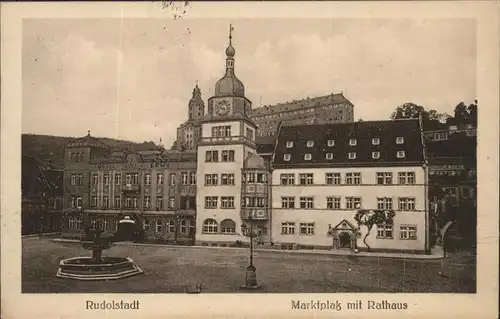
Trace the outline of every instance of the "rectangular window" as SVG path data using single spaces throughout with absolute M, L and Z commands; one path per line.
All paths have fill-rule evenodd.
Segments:
M 190 221 L 185 219 L 183 219 L 182 221 L 181 219 L 180 228 L 180 232 L 184 234 L 188 234 L 188 230 L 190 225 Z
M 314 223 L 300 223 L 300 234 L 303 235 L 314 235 Z
M 377 238 L 384 239 L 392 239 L 393 237 L 393 225 L 389 224 L 379 224 L 381 225 L 377 225 Z
M 376 173 L 377 177 L 377 184 L 382 185 L 388 184 L 392 184 L 393 176 L 391 172 L 378 172 Z
M 121 185 L 121 174 L 117 174 L 119 173 L 115 174 L 115 185 Z
M 356 146 L 357 144 L 357 140 L 355 139 L 350 139 L 349 141 L 349 145 L 352 146 Z
M 138 199 L 137 197 L 133 197 L 132 200 L 132 207 L 134 208 L 138 208 Z
M 136 185 L 139 184 L 139 174 L 137 173 L 133 173 L 132 176 L 132 184 Z
M 167 220 L 166 227 L 168 232 L 171 233 L 175 233 L 176 229 L 175 225 L 175 221 L 173 220 Z
M 299 175 L 299 181 L 300 185 L 312 185 L 313 183 L 313 173 L 302 173 L 300 174 Z
M 340 209 L 341 207 L 341 198 L 337 196 L 333 196 L 335 197 L 327 197 L 327 209 Z
M 164 183 L 164 174 L 162 173 L 157 173 L 156 184 L 159 185 L 163 185 Z
M 221 185 L 234 185 L 234 174 L 221 174 Z
M 160 233 L 162 232 L 162 220 L 156 220 L 155 223 L 155 232 Z
M 415 184 L 415 173 L 413 172 L 399 172 L 398 174 L 398 178 L 399 184 Z
M 221 161 L 224 162 L 234 162 L 234 157 L 235 153 L 234 150 L 223 150 L 221 154 Z
M 325 155 L 327 160 L 332 160 L 333 158 L 333 153 L 326 153 L 326 155 Z
M 360 185 L 361 183 L 361 173 L 354 173 L 353 176 L 353 183 L 356 185 Z
M 247 138 L 253 141 L 254 139 L 254 133 L 252 129 L 248 128 L 246 130 L 246 134 Z
M 399 199 L 398 197 L 399 206 L 399 210 L 402 210 L 411 211 L 415 210 L 415 198 L 405 197 L 400 197 Z
M 378 138 L 372 138 L 372 145 L 379 145 L 380 143 L 380 139 Z
M 127 185 L 131 185 L 132 181 L 132 174 L 126 174 L 126 183 Z
M 313 209 L 314 207 L 314 201 L 313 197 L 300 197 L 300 208 L 303 209 Z
M 146 207 L 146 209 L 150 207 L 150 198 L 149 196 L 145 196 L 144 199 L 144 203 L 143 205 L 145 209 Z
M 217 196 L 208 196 L 206 197 L 205 198 L 205 208 L 209 209 L 213 209 L 217 208 L 217 204 L 218 198 Z
M 84 178 L 83 174 L 78 174 L 77 177 L 77 185 L 82 186 L 83 184 L 83 178 Z
M 181 177 L 182 185 L 188 185 L 189 183 L 189 176 L 188 172 L 181 172 Z
M 146 185 L 150 185 L 151 183 L 151 174 L 145 174 L 144 183 Z
M 286 148 L 293 148 L 294 142 L 292 141 L 286 141 Z
M 98 183 L 99 179 L 97 174 L 93 174 L 92 177 L 92 185 L 98 185 Z
M 92 196 L 91 205 L 93 207 L 97 207 L 97 201 L 98 203 L 97 196 Z
M 105 174 L 103 175 L 104 181 L 104 185 L 107 185 L 105 186 L 109 185 L 110 181 L 110 177 L 109 174 Z
M 104 208 L 108 208 L 109 206 L 109 197 L 107 196 L 103 196 L 103 206 Z
M 115 197 L 114 200 L 114 207 L 116 208 L 120 208 L 121 206 L 121 198 L 119 197 Z
M 312 158 L 312 154 L 308 153 L 307 153 L 305 154 L 304 155 L 304 160 L 311 160 Z
M 341 182 L 341 174 L 339 173 L 327 173 L 325 174 L 326 184 L 331 185 L 339 185 Z
M 372 152 L 372 159 L 379 159 L 380 157 L 380 152 L 376 151 L 374 152 Z
M 308 146 L 306 147 L 313 147 L 314 145 L 314 141 L 310 140 L 308 140 L 306 145 Z
M 295 197 L 281 197 L 282 207 L 283 208 L 294 209 L 295 207 Z
M 212 127 L 212 137 L 230 137 L 231 135 L 231 126 L 219 126 L 215 127 Z
M 328 140 L 327 143 L 328 148 L 329 147 L 333 147 L 335 145 L 335 141 L 333 140 Z
M 405 152 L 403 151 L 397 151 L 397 158 L 404 158 L 405 156 Z
M 150 232 L 150 225 L 148 220 L 144 219 L 143 222 L 143 227 L 144 231 L 148 232 L 149 230 Z
M 91 217 L 91 229 L 96 229 L 97 224 L 97 220 L 94 216 L 92 219 Z
M 291 159 L 291 154 L 284 154 L 283 159 L 285 161 L 290 161 Z
M 257 173 L 257 183 L 265 183 L 266 181 L 266 175 L 263 173 Z
M 359 197 L 346 197 L 346 209 L 359 209 L 361 206 L 361 198 Z
M 389 197 L 385 197 L 381 198 L 377 198 L 377 209 L 382 210 L 392 210 L 393 206 L 393 199 Z
M 208 186 L 213 186 L 218 185 L 218 174 L 205 174 L 205 185 Z
M 247 173 L 246 176 L 246 182 L 249 183 L 255 183 L 256 181 L 256 177 L 255 173 Z
M 125 207 L 127 208 L 131 208 L 132 204 L 132 198 L 130 197 L 126 197 L 125 200 Z
M 396 140 L 396 144 L 404 144 L 404 138 L 402 137 L 397 137 Z
M 222 196 L 221 199 L 221 208 L 234 208 L 234 197 L 228 197 Z
M 417 238 L 417 226 L 413 225 L 401 225 L 400 228 L 400 239 L 409 240 L 416 240 Z
M 282 232 L 280 232 L 284 235 L 293 235 L 295 231 L 295 223 L 290 222 L 286 222 L 281 224 L 282 226 Z
M 77 185 L 77 175 L 75 174 L 71 174 L 70 181 L 70 185 Z
M 161 209 L 163 208 L 163 198 L 160 196 L 161 197 L 157 197 L 156 200 L 156 208 Z
M 190 172 L 190 184 L 192 185 L 196 185 L 196 172 Z
M 349 152 L 348 154 L 348 158 L 351 159 L 356 159 L 356 153 L 354 152 Z
M 281 185 L 294 185 L 295 183 L 295 174 L 282 174 L 280 175 Z
M 218 151 L 206 151 L 206 157 L 205 161 L 208 162 L 217 162 L 219 161 L 218 156 Z
M 169 197 L 168 206 L 168 208 L 173 209 L 174 209 L 176 205 L 174 204 L 176 204 L 175 201 L 175 197 Z

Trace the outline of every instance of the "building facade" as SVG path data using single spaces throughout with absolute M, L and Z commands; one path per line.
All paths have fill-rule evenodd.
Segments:
M 280 123 L 284 125 L 316 124 L 339 123 L 348 123 L 354 121 L 354 106 L 342 93 L 335 94 L 299 100 L 260 107 L 252 110 L 252 118 L 259 128 L 258 136 L 275 136 Z
M 126 218 L 134 221 L 138 228 L 143 230 L 143 240 L 166 242 L 182 242 L 194 240 L 196 184 L 196 154 L 192 152 L 164 151 L 158 150 L 139 152 L 110 152 L 107 146 L 89 134 L 85 137 L 69 143 L 66 149 L 66 158 L 64 176 L 64 204 L 63 237 L 80 237 L 85 228 L 102 228 L 109 236 L 117 231 L 120 220 Z
M 229 45 L 226 50 L 226 68 L 225 75 L 215 83 L 214 95 L 208 99 L 208 110 L 201 122 L 201 137 L 197 149 L 197 174 L 199 182 L 197 188 L 197 222 L 196 241 L 203 243 L 233 243 L 244 240 L 240 230 L 242 225 L 241 195 L 242 191 L 242 170 L 244 162 L 249 155 L 256 153 L 255 135 L 257 127 L 250 118 L 252 103 L 245 96 L 245 88 L 242 82 L 235 76 L 235 50 L 232 45 L 232 38 L 230 33 L 229 38 Z
M 372 250 L 403 250 L 415 252 L 429 252 L 427 193 L 427 173 L 422 135 L 418 120 L 359 122 L 349 124 L 284 126 L 280 128 L 272 166 L 272 223 L 274 244 L 307 248 L 323 247 L 330 249 L 366 249 L 368 244 Z M 355 217 L 359 210 L 374 211 L 392 211 L 396 214 L 393 219 L 375 226 L 368 235 L 368 227 L 358 224 Z

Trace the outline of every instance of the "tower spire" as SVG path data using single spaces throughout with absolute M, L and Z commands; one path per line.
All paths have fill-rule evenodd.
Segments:
M 230 24 L 229 35 L 229 44 L 231 47 L 232 43 L 232 32 L 234 28 L 233 29 L 232 24 Z

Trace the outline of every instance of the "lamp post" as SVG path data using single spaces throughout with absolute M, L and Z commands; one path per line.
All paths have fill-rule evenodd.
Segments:
M 253 263 L 253 238 L 255 237 L 254 230 L 252 222 L 252 217 L 250 216 L 248 217 L 249 223 L 249 227 L 244 223 L 242 224 L 241 229 L 244 236 L 249 237 L 250 241 L 250 263 L 245 272 L 245 284 L 241 286 L 241 288 L 254 289 L 258 289 L 259 287 L 257 283 L 256 274 L 256 269 Z

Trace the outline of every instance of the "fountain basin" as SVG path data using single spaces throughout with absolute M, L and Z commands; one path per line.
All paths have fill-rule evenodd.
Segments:
M 136 265 L 132 259 L 128 257 L 104 257 L 99 261 L 98 261 L 91 257 L 75 257 L 72 258 L 61 260 L 56 276 L 59 277 L 80 280 L 107 280 L 120 279 L 143 273 L 143 271 L 140 267 Z

